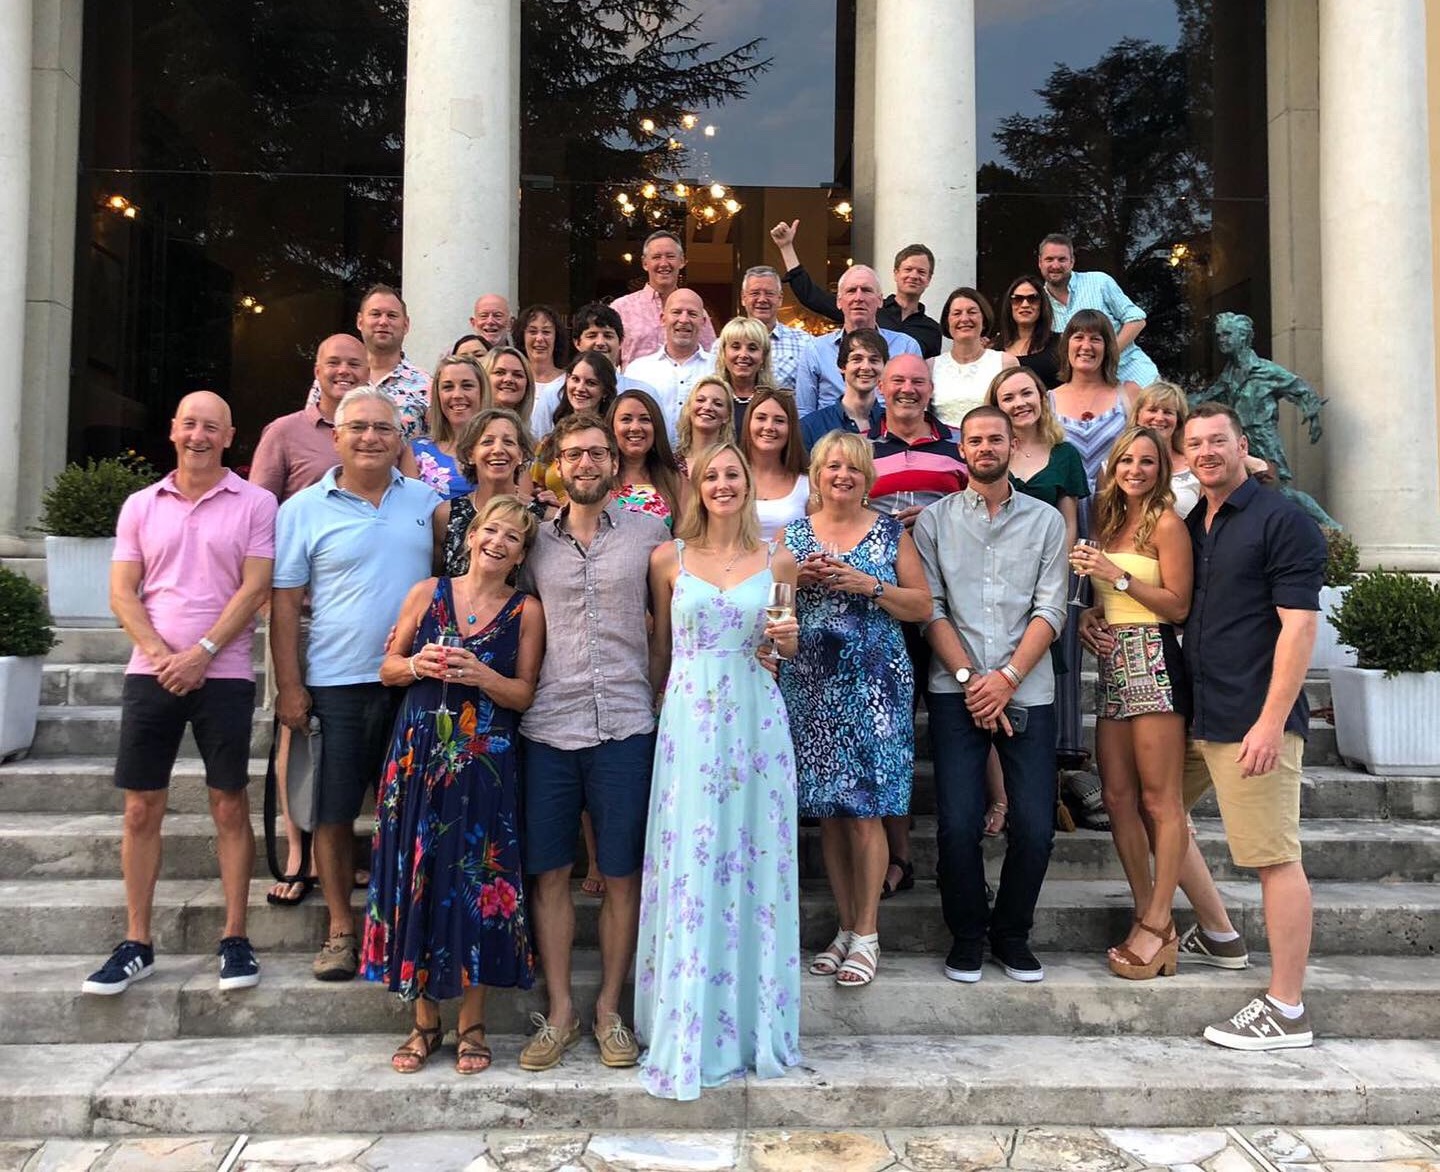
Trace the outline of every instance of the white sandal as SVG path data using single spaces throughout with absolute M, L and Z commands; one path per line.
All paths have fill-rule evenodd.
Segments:
M 845 987 L 862 987 L 872 982 L 877 972 L 879 951 L 878 933 L 863 936 L 852 933 L 847 956 L 836 972 L 835 979 L 836 984 Z
M 834 976 L 847 959 L 853 934 L 849 930 L 840 929 L 829 945 L 815 956 L 808 970 L 810 974 L 820 976 Z

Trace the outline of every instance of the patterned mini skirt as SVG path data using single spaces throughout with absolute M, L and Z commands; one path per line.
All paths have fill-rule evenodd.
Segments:
M 1123 720 L 1147 714 L 1188 713 L 1189 691 L 1185 681 L 1182 653 L 1173 628 L 1168 624 L 1136 624 L 1111 627 L 1115 642 L 1109 655 L 1099 660 L 1099 691 L 1098 716 L 1103 719 Z

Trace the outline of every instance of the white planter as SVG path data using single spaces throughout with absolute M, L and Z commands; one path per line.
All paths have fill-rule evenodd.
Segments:
M 0 657 L 0 760 L 30 748 L 33 741 L 38 714 L 41 686 L 43 657 Z
M 1337 633 L 1330 618 L 1351 588 L 1347 586 L 1337 587 L 1321 586 L 1319 600 L 1320 606 L 1316 637 L 1310 665 L 1312 670 L 1327 670 L 1337 667 L 1354 667 L 1356 663 L 1356 651 L 1340 642 Z
M 45 543 L 48 605 L 56 626 L 113 627 L 118 625 L 109 605 L 110 566 L 115 538 L 77 538 L 46 535 Z
M 1338 667 L 1331 670 L 1330 679 L 1339 755 L 1348 760 L 1357 761 L 1372 773 L 1393 776 L 1440 776 L 1440 672 L 1401 673 L 1386 680 L 1382 671 L 1352 667 Z

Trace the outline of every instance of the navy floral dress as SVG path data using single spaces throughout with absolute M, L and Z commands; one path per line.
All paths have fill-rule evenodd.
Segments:
M 876 817 L 908 814 L 914 762 L 913 671 L 905 648 L 901 624 L 871 598 L 807 585 L 796 591 L 796 614 L 800 627 L 798 652 L 794 660 L 781 665 L 780 679 L 796 750 L 800 815 L 808 817 Z M 866 535 L 841 561 L 892 586 L 897 584 L 896 566 L 903 525 L 880 515 Z M 798 562 L 822 549 L 808 517 L 791 522 L 783 532 L 783 541 Z
M 525 908 L 518 829 L 516 748 L 518 713 L 496 706 L 479 688 L 449 684 L 445 704 L 453 714 L 448 741 L 436 729 L 442 682 L 426 677 L 410 685 L 396 722 L 379 787 L 362 955 L 364 978 L 383 983 L 406 1000 L 455 998 L 470 985 L 529 988 L 533 982 L 534 963 Z M 516 592 L 488 625 L 464 639 L 464 647 L 501 675 L 515 675 L 524 594 Z M 441 578 L 412 644 L 412 654 L 441 634 L 457 635 L 450 579 Z

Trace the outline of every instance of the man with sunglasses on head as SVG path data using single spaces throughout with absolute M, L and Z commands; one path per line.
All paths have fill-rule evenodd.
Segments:
M 317 768 L 318 805 L 314 843 L 316 866 L 329 917 L 327 938 L 312 967 L 316 980 L 352 980 L 358 968 L 358 945 L 350 901 L 354 878 L 354 821 L 380 772 L 399 696 L 378 681 L 388 635 L 408 591 L 440 564 L 445 528 L 435 517 L 442 499 L 422 481 L 403 476 L 394 465 L 403 442 L 400 409 L 386 392 L 366 385 L 346 393 L 335 413 L 334 440 L 339 462 L 315 484 L 291 496 L 279 509 L 270 637 L 277 689 L 276 716 L 302 736 L 317 719 L 323 747 Z M 301 609 L 308 593 L 312 618 L 305 670 L 301 670 L 299 642 Z

